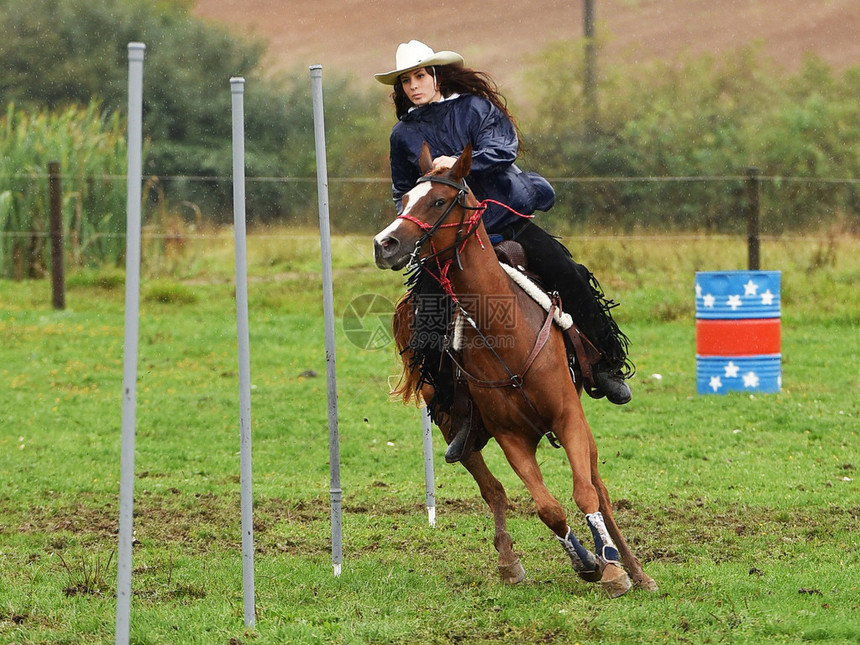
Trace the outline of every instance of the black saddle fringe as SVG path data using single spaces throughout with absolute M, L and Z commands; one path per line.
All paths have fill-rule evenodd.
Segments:
M 592 293 L 599 306 L 603 320 L 601 338 L 591 339 L 603 353 L 610 370 L 625 379 L 631 378 L 635 373 L 635 364 L 628 358 L 629 339 L 620 329 L 610 311 L 621 304 L 606 296 L 597 278 L 584 266 L 578 265 L 586 276 Z M 572 316 L 576 321 L 576 312 L 569 312 Z

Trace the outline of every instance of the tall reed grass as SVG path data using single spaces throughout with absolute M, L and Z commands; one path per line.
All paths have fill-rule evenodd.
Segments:
M 125 123 L 119 112 L 104 112 L 97 101 L 85 106 L 70 106 L 58 111 L 41 110 L 27 111 L 10 104 L 0 120 L 0 275 L 13 278 L 40 277 L 50 265 L 49 230 L 48 162 L 59 161 L 62 178 L 62 223 L 68 259 L 73 265 L 116 263 L 123 258 L 125 225 L 125 193 L 124 168 L 126 156 Z

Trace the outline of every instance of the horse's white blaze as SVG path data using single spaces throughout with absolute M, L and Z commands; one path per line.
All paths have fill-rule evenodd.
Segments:
M 425 182 L 418 185 L 405 194 L 403 198 L 405 205 L 401 215 L 408 215 L 414 205 L 432 189 L 430 182 Z M 374 241 L 380 245 L 387 237 L 392 236 L 403 221 L 398 218 L 382 231 L 375 236 Z
M 396 219 L 383 230 L 375 236 L 374 241 L 376 245 L 382 245 L 384 240 L 392 236 L 397 229 L 400 224 L 402 220 Z
M 428 194 L 432 187 L 431 182 L 424 182 L 417 185 L 404 196 L 405 206 L 401 215 L 407 215 L 415 204 L 423 197 Z

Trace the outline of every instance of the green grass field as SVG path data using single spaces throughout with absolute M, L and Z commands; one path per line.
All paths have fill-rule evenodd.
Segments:
M 399 373 L 393 346 L 369 350 L 338 320 L 337 355 L 344 520 L 344 573 L 334 578 L 330 553 L 328 437 L 319 244 L 314 231 L 261 230 L 248 241 L 258 626 L 243 628 L 240 547 L 238 393 L 231 234 L 188 239 L 183 251 L 148 260 L 142 286 L 137 431 L 132 641 L 136 643 L 753 643 L 860 642 L 860 498 L 857 481 L 860 464 L 860 239 L 832 237 L 764 241 L 761 268 L 782 270 L 783 391 L 776 395 L 696 396 L 693 272 L 746 268 L 744 241 L 727 238 L 588 238 L 576 241 L 578 258 L 593 269 L 610 295 L 623 303 L 615 316 L 632 340 L 634 401 L 620 409 L 601 401 L 584 401 L 601 455 L 601 471 L 617 507 L 617 520 L 660 591 L 634 591 L 615 601 L 576 577 L 555 539 L 537 518 L 531 501 L 492 441 L 484 453 L 516 505 L 509 524 L 528 577 L 514 588 L 497 581 L 490 516 L 465 470 L 444 463 L 441 436 L 435 442 L 438 527 L 427 527 L 419 410 L 389 399 L 389 377 Z M 71 276 L 65 312 L 50 309 L 50 283 L 0 281 L 0 584 L 0 643 L 112 643 L 114 631 L 123 337 L 123 276 L 107 270 Z M 373 268 L 368 238 L 335 237 L 335 310 L 340 313 L 361 295 L 397 299 L 403 279 Z M 571 525 L 584 535 L 585 523 L 571 501 L 571 478 L 564 455 L 544 445 L 539 453 L 546 481 L 571 512 Z

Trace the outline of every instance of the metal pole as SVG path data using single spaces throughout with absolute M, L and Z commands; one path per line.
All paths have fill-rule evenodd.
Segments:
M 116 630 L 115 637 L 117 645 L 125 645 L 129 642 L 132 565 L 134 473 L 139 310 L 141 238 L 142 130 L 143 65 L 145 48 L 144 43 L 128 43 L 129 72 L 128 95 L 127 207 L 125 316 L 121 462 L 120 484 Z
M 760 188 L 759 169 L 755 167 L 749 167 L 747 170 L 748 179 L 747 184 L 747 195 L 748 199 L 747 210 L 748 254 L 748 270 L 759 270 L 760 266 L 760 248 L 759 225 L 760 206 L 759 195 Z
M 60 163 L 52 160 L 49 165 L 50 226 L 51 246 L 52 305 L 54 309 L 61 310 L 65 309 L 65 291 L 63 241 L 62 214 L 62 196 Z
M 422 426 L 423 436 L 426 502 L 429 525 L 435 528 L 436 524 L 436 511 L 433 449 L 431 419 L 430 417 L 429 408 L 425 407 L 422 411 Z
M 340 469 L 335 349 L 335 335 L 329 211 L 328 206 L 328 188 L 322 86 L 322 65 L 315 65 L 310 67 L 312 86 L 319 211 L 325 328 L 326 364 L 328 395 L 329 443 L 330 453 L 330 487 L 332 538 L 332 560 L 335 576 L 339 576 L 342 568 L 342 539 Z
M 234 230 L 239 383 L 240 431 L 240 468 L 244 619 L 246 627 L 253 627 L 255 622 L 254 547 L 253 524 L 251 427 L 251 400 L 247 273 L 244 128 L 244 78 L 231 78 L 232 104 L 233 190 Z

